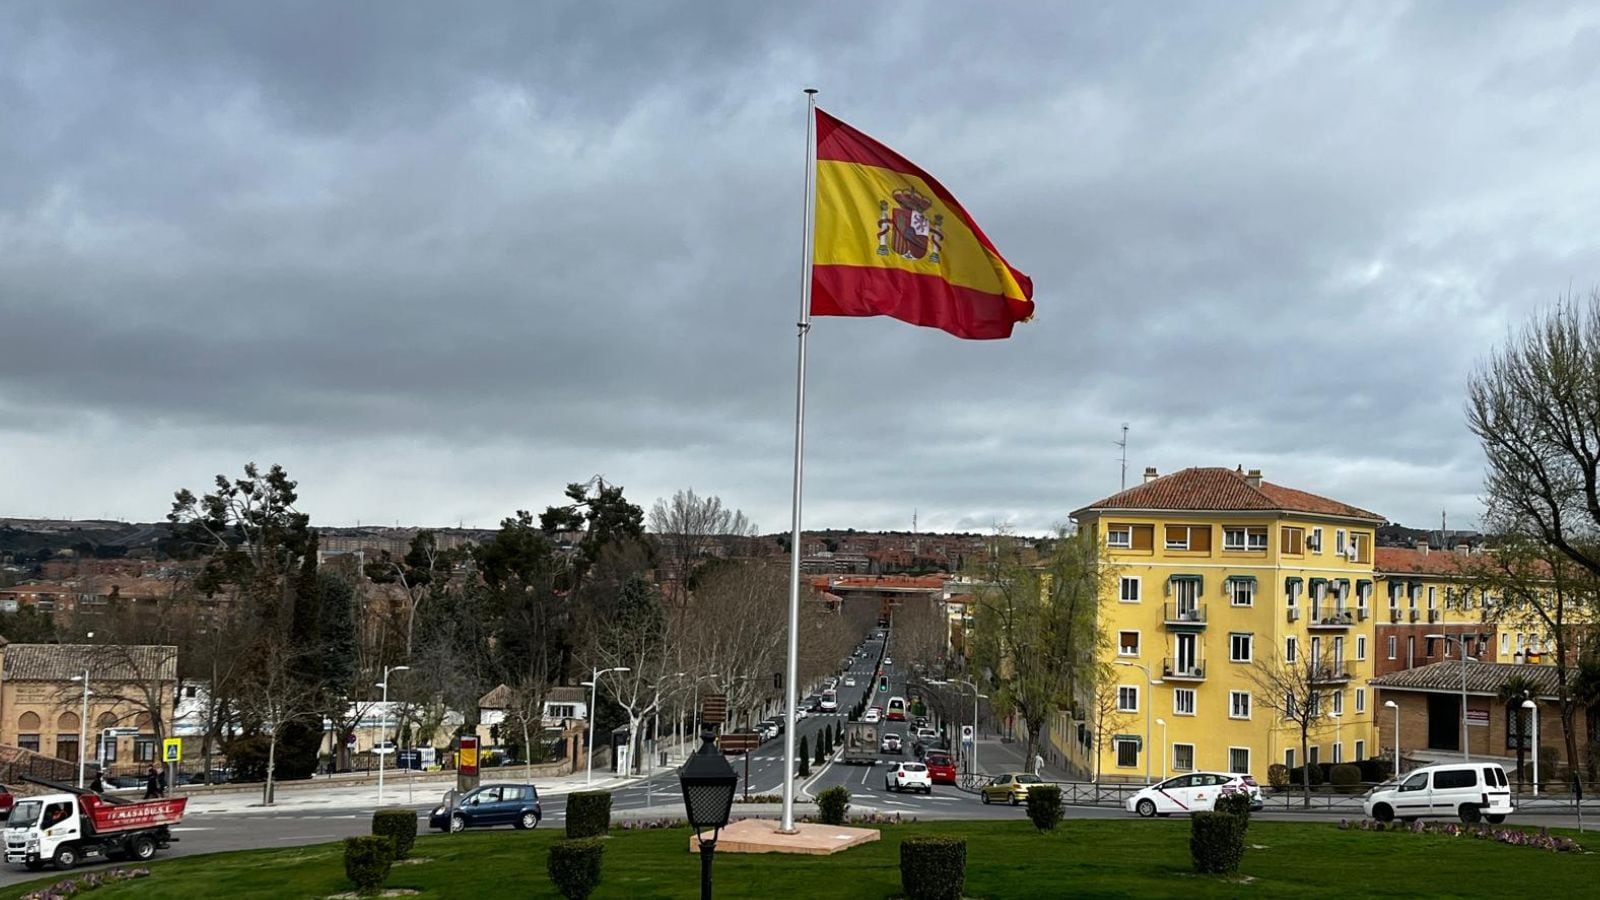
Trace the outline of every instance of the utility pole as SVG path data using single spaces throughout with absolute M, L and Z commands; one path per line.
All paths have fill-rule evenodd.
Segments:
M 1124 422 L 1121 426 L 1121 440 L 1114 442 L 1121 450 L 1120 462 L 1121 464 L 1121 471 L 1120 490 L 1126 490 L 1126 473 L 1127 467 L 1126 463 L 1127 437 L 1129 429 L 1128 423 Z

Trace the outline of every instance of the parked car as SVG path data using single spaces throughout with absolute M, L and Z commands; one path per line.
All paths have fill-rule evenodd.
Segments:
M 775 738 L 778 733 L 777 727 L 771 723 L 766 721 L 762 721 L 755 724 L 753 729 L 762 742 Z
M 985 804 L 996 802 L 1008 802 L 1014 806 L 1026 801 L 1028 790 L 1031 785 L 1044 783 L 1041 778 L 1034 774 L 1013 772 L 998 775 L 988 784 L 980 788 L 981 801 Z
M 0 785 L 0 816 L 8 815 L 15 804 L 16 798 L 4 785 Z
M 1366 815 L 1383 823 L 1397 818 L 1409 822 L 1422 817 L 1458 816 L 1463 823 L 1475 823 L 1483 819 L 1498 825 L 1513 811 L 1507 777 L 1501 766 L 1493 763 L 1458 763 L 1431 766 L 1416 770 L 1395 784 L 1384 785 L 1370 791 L 1363 802 Z
M 948 753 L 935 751 L 927 754 L 924 761 L 928 769 L 931 781 L 936 784 L 948 784 L 953 785 L 957 783 L 957 772 L 954 760 Z
M 928 768 L 925 764 L 913 762 L 896 763 L 886 774 L 885 783 L 886 790 L 897 792 L 908 790 L 919 790 L 931 795 L 932 783 Z
M 1211 772 L 1196 772 L 1173 777 L 1140 790 L 1125 801 L 1125 809 L 1144 817 L 1213 810 L 1219 797 L 1241 792 L 1250 795 L 1252 809 L 1261 809 L 1263 802 L 1260 789 L 1251 776 Z
M 442 831 L 459 832 L 471 827 L 491 827 L 499 825 L 512 825 L 518 829 L 526 830 L 536 828 L 542 818 L 542 807 L 536 788 L 531 784 L 488 784 L 479 787 L 461 796 L 453 802 L 446 801 L 435 808 L 430 815 L 429 827 Z
M 821 710 L 822 697 L 820 693 L 813 693 L 806 697 L 804 704 L 809 710 L 815 712 Z
M 878 723 L 882 718 L 882 710 L 877 706 L 866 708 L 862 718 L 862 722 L 873 723 Z
M 880 752 L 899 754 L 903 752 L 901 735 L 894 733 L 887 733 L 882 736 L 880 747 Z
M 784 716 L 771 716 L 763 720 L 763 723 L 770 725 L 776 735 L 782 734 L 786 729 L 786 720 Z

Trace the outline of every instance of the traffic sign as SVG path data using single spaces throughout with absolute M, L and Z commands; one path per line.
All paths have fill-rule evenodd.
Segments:
M 701 720 L 703 724 L 712 725 L 720 725 L 725 723 L 727 714 L 727 698 L 725 694 L 708 694 L 702 700 L 702 709 Z
M 973 725 L 961 725 L 961 742 L 971 744 L 975 738 Z
M 761 741 L 760 734 L 749 732 L 743 733 L 730 733 L 722 735 L 718 738 L 719 747 L 726 754 L 746 753 L 757 748 Z
M 182 738 L 169 738 L 164 740 L 163 745 L 163 761 L 171 763 L 180 762 L 182 758 Z

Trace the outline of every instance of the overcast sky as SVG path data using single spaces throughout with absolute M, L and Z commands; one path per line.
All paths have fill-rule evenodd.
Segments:
M 1380 2 L 1366 5 L 1264 3 L 892 4 L 628 3 L 4 3 L 0 24 L 0 516 L 162 518 L 177 487 L 201 488 L 249 460 L 286 465 L 316 523 L 493 524 L 517 508 L 543 509 L 567 483 L 602 474 L 643 506 L 681 487 L 722 496 L 768 531 L 788 529 L 805 122 L 802 86 L 820 87 L 820 105 L 935 173 L 1036 286 L 1037 316 L 1006 341 L 974 342 L 884 319 L 817 319 L 810 346 L 806 527 L 920 528 L 1040 531 L 1119 487 L 1118 429 L 1128 422 L 1128 474 L 1201 465 L 1260 467 L 1270 481 L 1338 498 L 1416 527 L 1476 523 L 1483 462 L 1461 412 L 1471 368 L 1535 308 L 1600 282 L 1599 11 L 1592 5 Z

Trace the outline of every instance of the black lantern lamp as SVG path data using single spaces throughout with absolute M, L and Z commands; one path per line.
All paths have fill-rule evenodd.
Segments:
M 702 731 L 702 746 L 680 769 L 680 779 L 688 820 L 696 832 L 701 854 L 701 893 L 703 900 L 711 900 L 712 860 L 719 831 L 728 823 L 739 777 L 716 745 L 714 731 L 708 728 Z M 705 833 L 711 831 L 709 838 Z

